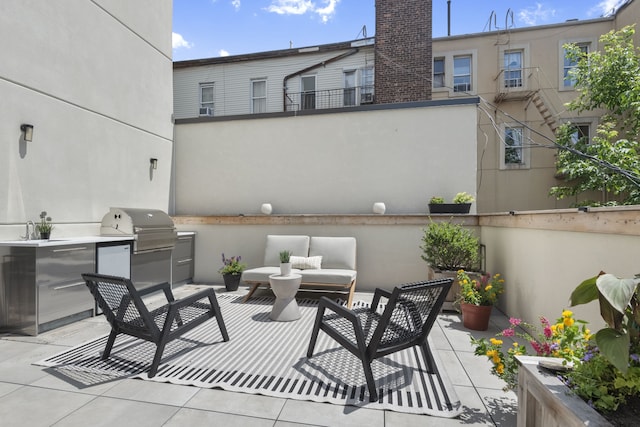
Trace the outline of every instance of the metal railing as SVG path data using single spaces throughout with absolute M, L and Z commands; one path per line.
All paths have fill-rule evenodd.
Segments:
M 293 92 L 287 91 L 285 95 L 285 105 L 286 111 L 293 111 L 323 109 L 353 107 L 366 104 L 372 104 L 374 101 L 374 86 L 359 86 L 359 87 L 313 91 Z

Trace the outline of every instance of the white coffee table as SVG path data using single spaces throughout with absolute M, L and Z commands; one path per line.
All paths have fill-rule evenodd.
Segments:
M 300 286 L 302 276 L 299 274 L 292 274 L 285 276 L 278 274 L 269 275 L 270 286 L 276 297 L 270 316 L 271 319 L 277 321 L 292 321 L 300 318 L 300 313 L 298 305 L 296 301 L 295 296 Z

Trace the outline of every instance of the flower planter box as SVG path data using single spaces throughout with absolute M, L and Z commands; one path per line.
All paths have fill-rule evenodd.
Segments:
M 431 214 L 468 214 L 470 210 L 471 203 L 447 203 L 433 204 L 429 203 L 429 210 Z
M 593 426 L 613 426 L 606 419 L 577 396 L 570 393 L 569 389 L 558 379 L 557 375 L 538 366 L 538 361 L 546 358 L 531 356 L 517 356 L 518 366 L 518 406 L 517 427 L 536 426 L 554 427 Z

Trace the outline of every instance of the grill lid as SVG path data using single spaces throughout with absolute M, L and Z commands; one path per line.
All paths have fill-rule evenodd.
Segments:
M 134 208 L 110 208 L 110 211 L 103 217 L 101 225 L 101 235 L 110 236 L 117 236 L 130 235 L 135 239 L 134 244 L 134 252 L 172 248 L 177 237 L 177 232 L 170 216 L 161 210 Z

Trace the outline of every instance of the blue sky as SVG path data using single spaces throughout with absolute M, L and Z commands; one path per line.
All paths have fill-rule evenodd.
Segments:
M 353 40 L 362 37 L 365 26 L 367 36 L 375 36 L 375 0 L 173 0 L 173 57 L 176 61 L 260 52 Z M 568 19 L 592 19 L 608 14 L 625 0 L 566 0 L 562 1 L 498 0 L 451 0 L 451 35 L 481 32 L 507 26 L 522 27 L 563 22 Z M 433 0 L 433 37 L 447 36 L 447 0 Z M 490 21 L 493 11 L 495 19 Z

